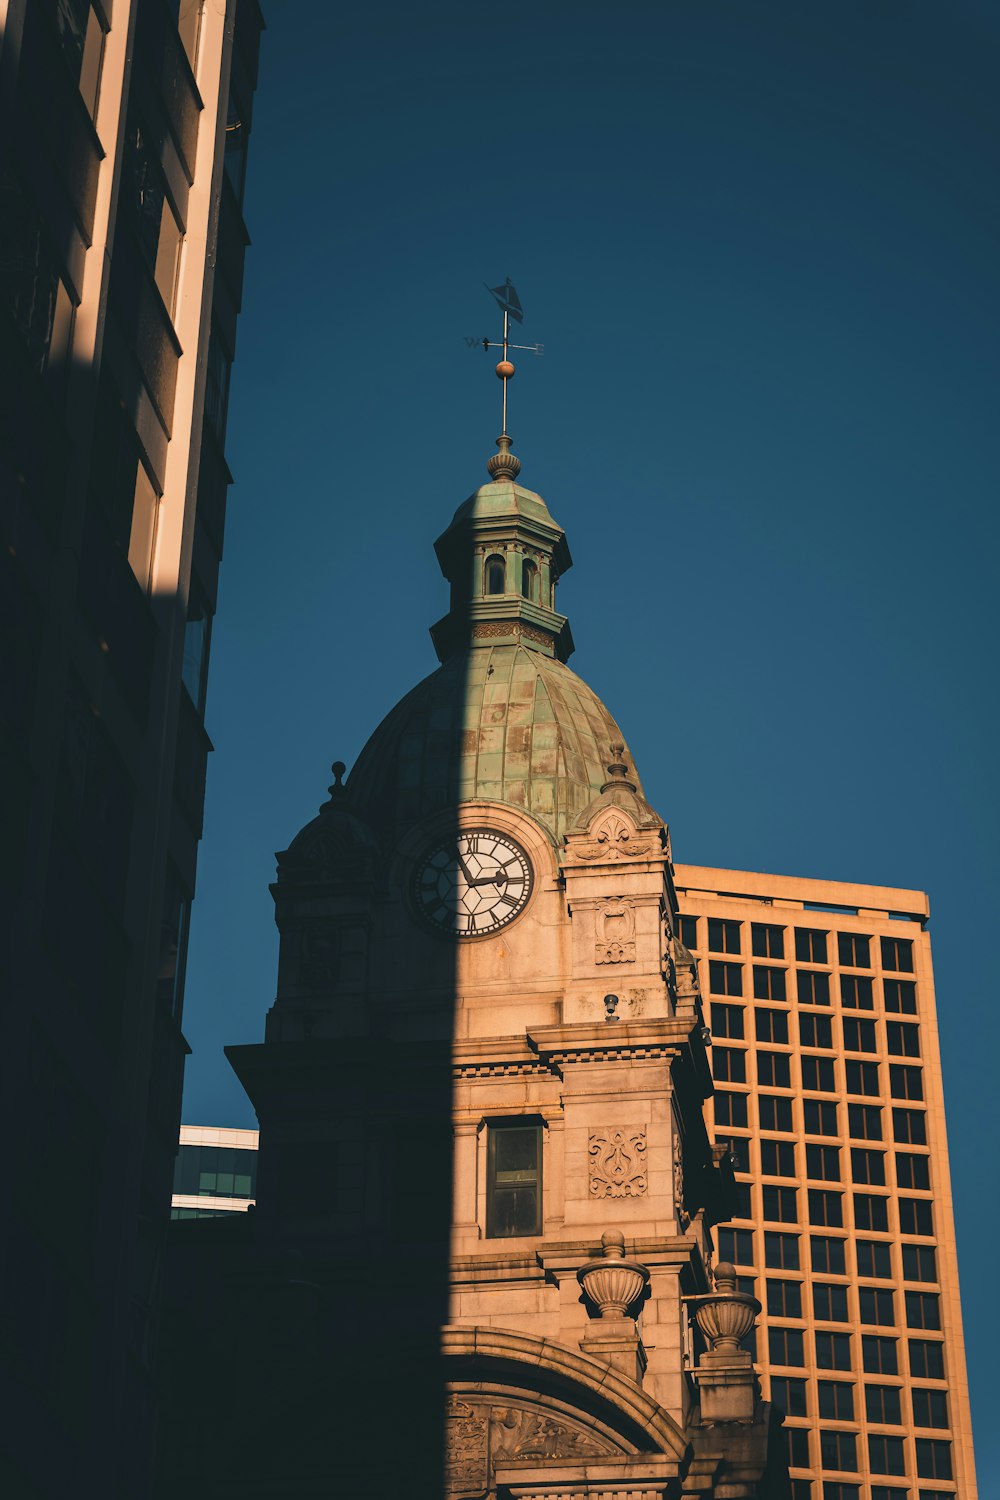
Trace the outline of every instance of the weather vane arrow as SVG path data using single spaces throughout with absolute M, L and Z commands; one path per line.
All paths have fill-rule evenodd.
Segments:
M 502 431 L 497 440 L 498 454 L 490 458 L 487 466 L 494 480 L 515 479 L 520 470 L 520 462 L 510 451 L 510 438 L 507 432 L 507 387 L 516 370 L 509 357 L 510 350 L 523 350 L 541 356 L 544 348 L 543 344 L 523 345 L 510 343 L 510 319 L 523 324 L 523 309 L 517 291 L 508 276 L 502 286 L 491 287 L 484 283 L 503 314 L 502 339 L 494 342 L 485 337 L 481 342 L 484 349 L 499 348 L 503 355 L 496 367 L 496 374 L 502 382 Z

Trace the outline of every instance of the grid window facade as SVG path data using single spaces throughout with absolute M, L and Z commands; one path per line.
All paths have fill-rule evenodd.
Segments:
M 942 1107 L 925 909 L 904 920 L 905 897 L 873 891 L 862 912 L 857 887 L 829 887 L 828 903 L 812 886 L 799 911 L 789 881 L 773 888 L 782 910 L 760 921 L 760 902 L 770 905 L 769 877 L 754 876 L 753 899 L 733 897 L 738 875 L 718 871 L 719 887 L 698 914 L 718 924 L 710 961 L 733 966 L 736 978 L 711 982 L 716 1004 L 738 994 L 744 1035 L 716 1037 L 744 1053 L 746 1084 L 726 1085 L 711 1106 L 726 1135 L 731 1119 L 749 1141 L 749 1169 L 760 1176 L 752 1197 L 752 1268 L 762 1303 L 757 1352 L 764 1392 L 788 1414 L 790 1431 L 814 1435 L 787 1439 L 796 1458 L 792 1480 L 810 1500 L 936 1500 L 964 1496 L 970 1471 L 960 1467 L 969 1448 L 967 1402 L 958 1369 L 952 1369 L 949 1318 L 955 1302 L 953 1231 L 944 1185 L 944 1142 L 934 1138 Z M 737 923 L 732 945 L 720 935 L 726 921 Z M 719 1230 L 719 1257 L 732 1242 Z

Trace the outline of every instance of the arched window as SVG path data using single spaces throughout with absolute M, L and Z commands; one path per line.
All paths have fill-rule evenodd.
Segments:
M 526 599 L 533 600 L 537 599 L 537 581 L 538 569 L 535 563 L 526 559 L 522 565 L 522 571 L 521 588 L 522 594 Z
M 505 559 L 497 554 L 488 558 L 485 565 L 485 579 L 486 583 L 485 592 L 489 595 L 497 595 L 505 593 Z

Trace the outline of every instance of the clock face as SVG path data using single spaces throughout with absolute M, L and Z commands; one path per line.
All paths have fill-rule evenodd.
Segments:
M 532 887 L 532 868 L 526 852 L 511 838 L 487 828 L 463 831 L 440 841 L 428 850 L 417 868 L 414 891 L 415 905 L 421 917 L 435 929 L 461 938 L 491 935 L 512 921 L 526 906 Z

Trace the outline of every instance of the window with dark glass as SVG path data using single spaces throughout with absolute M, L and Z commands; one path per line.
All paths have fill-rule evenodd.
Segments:
M 830 975 L 824 972 L 797 970 L 798 998 L 801 1004 L 830 1006 Z
M 883 981 L 884 1003 L 887 1012 L 913 1015 L 918 1014 L 914 981 L 897 980 L 887 978 Z
M 753 1231 L 745 1229 L 735 1229 L 728 1227 L 718 1228 L 719 1259 L 738 1265 L 753 1265 Z
M 804 1089 L 828 1092 L 835 1092 L 835 1076 L 833 1059 L 814 1056 L 807 1054 L 802 1056 L 801 1061 L 802 1084 Z
M 838 1147 L 821 1145 L 807 1144 L 806 1151 L 807 1177 L 819 1180 L 840 1181 L 840 1153 Z
M 845 1050 L 852 1051 L 874 1052 L 877 1050 L 876 1041 L 875 1022 L 846 1017 L 843 1020 L 843 1033 Z
M 775 1222 L 797 1222 L 797 1209 L 796 1205 L 797 1189 L 777 1186 L 764 1186 L 763 1191 L 763 1218 Z
M 833 1101 L 817 1100 L 804 1100 L 803 1106 L 805 1129 L 806 1133 L 828 1136 L 837 1136 L 839 1132 L 837 1106 Z
M 538 571 L 537 566 L 532 560 L 524 560 L 522 564 L 521 579 L 521 590 L 522 596 L 530 601 L 537 601 L 537 581 Z
M 869 976 L 841 975 L 840 981 L 841 1003 L 846 1008 L 874 1010 L 873 981 Z
M 766 1302 L 769 1316 L 796 1318 L 802 1317 L 801 1283 L 768 1278 L 766 1285 Z
M 768 1330 L 768 1339 L 769 1361 L 771 1365 L 798 1367 L 805 1367 L 803 1333 L 798 1329 L 770 1326 Z
M 764 1234 L 765 1266 L 770 1269 L 800 1270 L 800 1260 L 798 1236 L 771 1231 Z
M 755 1217 L 752 1212 L 751 1190 L 749 1182 L 736 1182 L 736 1206 L 732 1218 L 751 1219 Z
M 824 1469 L 856 1471 L 858 1467 L 856 1452 L 856 1434 L 834 1429 L 820 1429 L 820 1442 L 821 1464 Z
M 903 1234 L 913 1234 L 929 1236 L 933 1235 L 933 1223 L 932 1204 L 930 1200 L 901 1197 L 897 1200 L 899 1216 L 900 1229 Z
M 909 1339 L 909 1364 L 911 1376 L 915 1378 L 925 1378 L 943 1380 L 945 1376 L 944 1361 L 944 1346 L 941 1342 L 917 1339 Z
M 868 1434 L 869 1467 L 873 1473 L 882 1474 L 901 1475 L 905 1474 L 904 1447 L 902 1438 L 879 1434 Z
M 770 1400 L 788 1416 L 806 1417 L 807 1413 L 807 1388 L 805 1379 L 786 1376 L 772 1376 L 770 1380 Z
M 708 948 L 711 953 L 739 953 L 741 949 L 740 934 L 741 922 L 715 918 L 708 918 Z
M 712 1096 L 716 1127 L 746 1127 L 748 1123 L 747 1095 L 718 1091 Z
M 916 1438 L 915 1443 L 917 1473 L 919 1477 L 952 1480 L 951 1444 L 946 1441 Z
M 809 1220 L 810 1224 L 829 1227 L 843 1227 L 842 1195 L 840 1193 L 816 1189 L 808 1189 Z
M 904 1279 L 908 1281 L 929 1282 L 937 1282 L 936 1253 L 934 1247 L 904 1243 L 902 1247 L 902 1256 Z
M 197 585 L 193 585 L 190 594 L 183 641 L 182 681 L 200 717 L 204 715 L 207 687 L 212 615 L 203 592 Z
M 920 1388 L 914 1388 L 911 1393 L 914 1425 L 921 1427 L 947 1428 L 949 1424 L 947 1405 L 947 1396 L 946 1391 Z
M 709 963 L 709 988 L 712 993 L 721 995 L 742 996 L 742 965 L 712 959 Z
M 713 1077 L 717 1080 L 728 1082 L 746 1082 L 746 1054 L 744 1050 L 713 1046 L 711 1056 Z
M 879 1064 L 848 1059 L 845 1064 L 847 1093 L 878 1097 L 880 1091 L 879 1074 Z
M 488 1134 L 487 1201 L 487 1237 L 492 1238 L 534 1235 L 541 1232 L 541 1206 L 542 1132 L 540 1124 L 504 1123 L 490 1126 Z
M 865 1384 L 865 1399 L 866 1415 L 869 1422 L 890 1425 L 901 1425 L 900 1387 Z
M 930 1190 L 929 1171 L 929 1157 L 925 1155 L 896 1152 L 896 1160 L 897 1187 L 908 1189 Z
M 791 1099 L 782 1096 L 758 1095 L 758 1112 L 761 1130 L 769 1130 L 791 1132 L 793 1128 L 792 1105 Z
M 744 1007 L 714 1002 L 711 1005 L 711 1025 L 714 1037 L 744 1040 Z
M 894 1107 L 892 1111 L 894 1139 L 899 1143 L 926 1145 L 926 1119 L 923 1111 Z
M 179 1147 L 175 1162 L 173 1191 L 179 1195 L 192 1196 L 252 1198 L 255 1194 L 257 1157 L 257 1151 L 207 1145 L 183 1144 Z
M 923 1100 L 922 1068 L 900 1064 L 890 1064 L 889 1071 L 891 1097 L 909 1100 Z
M 850 1421 L 854 1421 L 854 1404 L 853 1385 L 839 1381 L 819 1380 L 817 1384 L 818 1410 L 821 1418 Z
M 809 1433 L 807 1428 L 784 1426 L 781 1430 L 784 1437 L 787 1461 L 790 1466 L 804 1468 L 808 1468 L 810 1464 L 809 1451 Z
M 850 1103 L 848 1110 L 850 1136 L 856 1139 L 871 1140 L 882 1140 L 881 1107 Z
M 939 1298 L 937 1294 L 906 1290 L 905 1294 L 906 1322 L 909 1328 L 941 1330 L 939 1303 Z
M 909 940 L 883 936 L 881 940 L 881 946 L 882 968 L 899 973 L 913 973 L 913 942 Z
M 795 928 L 795 956 L 797 961 L 811 963 L 827 963 L 827 932 L 823 930 L 804 928 Z
M 870 1488 L 870 1500 L 909 1500 L 909 1491 L 892 1486 L 873 1484 Z M 947 1500 L 953 1500 L 953 1497 L 947 1497 Z M 923 1494 L 920 1500 L 925 1500 Z
M 728 1143 L 733 1160 L 734 1170 L 746 1173 L 749 1169 L 749 1138 L 732 1137 Z
M 760 1141 L 761 1164 L 762 1174 L 775 1176 L 792 1177 L 796 1175 L 794 1148 L 793 1142 L 776 1141 L 764 1138 Z
M 845 1240 L 839 1238 L 819 1236 L 812 1236 L 810 1241 L 811 1249 L 811 1262 L 813 1271 L 828 1274 L 846 1274 Z
M 885 1185 L 885 1156 L 883 1152 L 859 1148 L 851 1148 L 852 1178 L 855 1183 L 874 1185 Z
M 860 1487 L 855 1484 L 836 1481 L 823 1481 L 823 1495 L 822 1500 L 859 1500 L 860 1494 Z
M 861 1322 L 883 1326 L 891 1326 L 895 1325 L 894 1294 L 892 1289 L 861 1286 L 859 1290 L 859 1316 Z
M 806 1013 L 799 1017 L 800 1041 L 802 1046 L 831 1049 L 833 1045 L 832 1030 L 832 1023 L 830 1017 L 823 1015 L 814 1015 Z
M 866 968 L 870 966 L 869 935 L 838 933 L 838 949 L 839 961 L 841 965 L 851 967 L 862 967 Z
M 781 968 L 755 965 L 753 969 L 753 992 L 755 998 L 776 1001 L 783 1001 L 787 999 L 786 990 L 785 970 Z
M 689 916 L 680 916 L 678 919 L 680 936 L 682 944 L 690 950 L 697 949 L 699 945 L 698 940 L 698 918 Z
M 866 1373 L 888 1375 L 898 1375 L 898 1363 L 895 1339 L 871 1335 L 862 1335 L 862 1351 L 863 1367 Z
M 231 365 L 231 358 L 214 326 L 210 334 L 206 368 L 205 403 L 205 417 L 220 444 L 224 443 L 227 420 Z
M 790 1055 L 781 1053 L 759 1052 L 757 1056 L 757 1072 L 758 1084 L 767 1087 L 790 1087 Z
M 504 558 L 498 555 L 493 555 L 487 559 L 485 566 L 485 591 L 487 595 L 502 595 L 505 591 L 505 576 L 506 570 Z
M 887 1037 L 887 1050 L 892 1054 L 909 1057 L 920 1057 L 919 1026 L 912 1024 L 888 1021 L 886 1025 Z
M 788 1044 L 788 1016 L 786 1012 L 757 1008 L 755 1015 L 755 1025 L 756 1037 L 758 1041 L 782 1044 Z
M 813 1283 L 813 1304 L 814 1316 L 817 1320 L 844 1322 L 849 1321 L 848 1312 L 847 1286 L 838 1284 Z
M 855 1192 L 854 1197 L 854 1210 L 855 1226 L 859 1231 L 888 1231 L 888 1200 L 885 1196 L 860 1193 Z
M 887 1242 L 858 1239 L 855 1244 L 859 1276 L 887 1279 L 892 1278 L 890 1246 Z
M 775 925 L 752 923 L 752 950 L 753 956 L 758 957 L 780 959 L 784 957 L 784 928 Z

